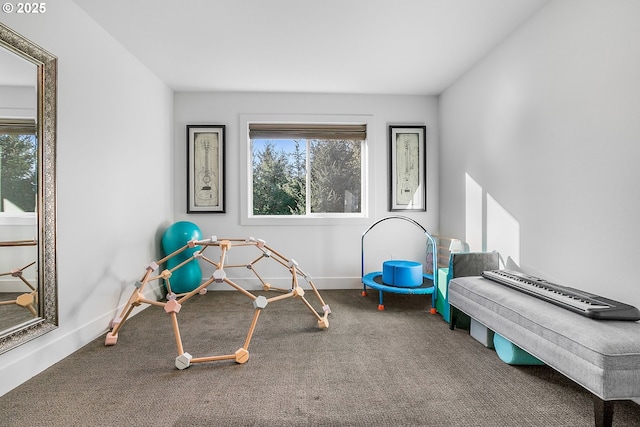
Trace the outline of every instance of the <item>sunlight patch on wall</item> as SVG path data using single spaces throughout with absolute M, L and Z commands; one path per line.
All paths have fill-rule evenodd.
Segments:
M 466 229 L 465 240 L 469 246 L 470 251 L 483 251 L 483 191 L 481 186 L 467 173 L 465 175 L 465 231 Z
M 465 240 L 469 246 L 469 250 L 473 252 L 482 252 L 499 251 L 503 264 L 509 256 L 519 265 L 520 261 L 520 224 L 498 201 L 485 191 L 481 185 L 466 172 L 465 177 Z
M 487 193 L 486 251 L 498 251 L 504 261 L 510 256 L 516 264 L 520 265 L 520 226 L 518 221 L 501 205 L 490 195 Z

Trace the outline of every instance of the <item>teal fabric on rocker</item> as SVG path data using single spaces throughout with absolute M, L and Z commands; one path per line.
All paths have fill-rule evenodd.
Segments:
M 499 268 L 499 253 L 494 251 L 492 252 L 477 252 L 455 253 L 450 254 L 448 273 L 445 287 L 443 291 L 443 312 L 446 313 L 443 317 L 447 322 L 451 323 L 450 312 L 450 308 L 448 300 L 448 284 L 451 279 L 459 277 L 480 276 L 483 271 L 490 270 L 495 270 Z M 459 313 L 456 326 L 463 329 L 470 329 L 470 319 L 465 313 Z

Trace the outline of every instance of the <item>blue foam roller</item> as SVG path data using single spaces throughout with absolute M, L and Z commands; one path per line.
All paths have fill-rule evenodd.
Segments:
M 495 332 L 493 340 L 495 349 L 500 359 L 504 362 L 511 365 L 542 365 L 545 363 L 528 353 Z
M 423 282 L 422 264 L 417 262 L 400 260 L 391 260 L 383 262 L 382 280 L 384 284 L 399 287 L 408 287 L 408 288 L 421 286 Z

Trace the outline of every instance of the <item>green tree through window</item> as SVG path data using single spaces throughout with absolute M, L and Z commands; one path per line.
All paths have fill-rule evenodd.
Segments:
M 362 153 L 363 141 L 339 139 L 265 139 L 255 138 L 251 142 L 253 174 L 252 179 L 253 215 L 302 215 L 336 213 L 361 213 L 362 181 Z
M 36 206 L 37 182 L 37 143 L 34 135 L 0 134 L 0 211 L 4 212 L 10 209 L 28 212 L 35 212 Z
M 321 141 L 315 140 L 310 143 L 311 148 L 310 159 L 311 213 L 331 213 L 360 212 L 361 180 L 361 146 L 360 141 L 328 140 Z
M 304 190 L 304 169 L 299 171 L 300 163 L 295 161 L 295 155 L 286 152 L 271 141 L 262 141 L 264 146 L 260 149 L 253 150 L 253 215 L 291 215 L 304 214 L 305 209 Z

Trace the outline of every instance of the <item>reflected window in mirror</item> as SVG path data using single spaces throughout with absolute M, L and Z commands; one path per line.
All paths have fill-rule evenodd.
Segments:
M 12 328 L 39 316 L 37 274 L 37 224 L 36 220 L 37 202 L 37 132 L 35 118 L 22 118 L 0 117 L 0 287 L 0 331 Z
M 37 149 L 36 124 L 34 119 L 14 119 L 0 117 L 0 214 L 30 213 L 35 216 L 37 199 Z
M 56 177 L 55 170 L 56 144 L 57 58 L 4 25 L 0 23 L 0 112 L 0 354 L 56 328 L 58 323 L 56 251 Z

